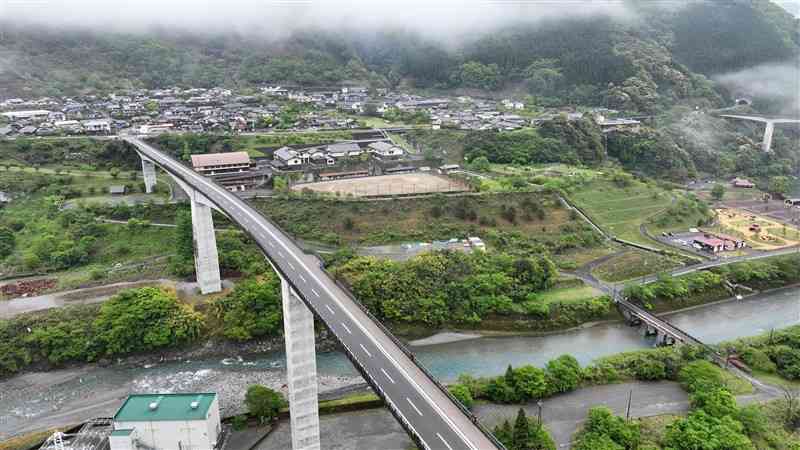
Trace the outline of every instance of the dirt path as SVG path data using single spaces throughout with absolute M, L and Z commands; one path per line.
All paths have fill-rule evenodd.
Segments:
M 9 300 L 0 300 L 0 319 L 8 319 L 21 314 L 55 308 L 104 302 L 123 290 L 151 286 L 164 286 L 173 288 L 181 295 L 191 296 L 196 289 L 196 282 L 183 282 L 166 279 L 155 279 L 127 282 L 123 282 L 107 285 L 39 295 L 32 297 L 20 297 Z M 228 280 L 224 280 L 225 288 L 230 287 L 232 283 Z

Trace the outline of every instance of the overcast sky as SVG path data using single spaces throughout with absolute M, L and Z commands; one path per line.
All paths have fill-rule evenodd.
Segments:
M 15 23 L 34 22 L 60 26 L 89 26 L 95 28 L 112 28 L 124 31 L 142 30 L 154 25 L 196 30 L 258 32 L 268 35 L 279 35 L 300 28 L 314 26 L 335 29 L 342 27 L 358 29 L 373 29 L 384 26 L 411 28 L 432 36 L 474 32 L 515 21 L 532 21 L 562 17 L 584 17 L 597 14 L 604 14 L 622 18 L 631 17 L 621 0 L 229 0 L 222 1 L 206 0 L 0 0 L 0 16 L 12 18 Z M 684 0 L 666 0 L 671 3 Z

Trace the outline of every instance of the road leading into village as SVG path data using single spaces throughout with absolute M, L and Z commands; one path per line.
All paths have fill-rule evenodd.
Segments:
M 140 153 L 153 161 L 164 170 L 177 177 L 207 198 L 254 239 L 267 257 L 309 307 L 326 325 L 343 345 L 351 359 L 378 394 L 382 396 L 392 412 L 410 434 L 418 439 L 423 448 L 448 450 L 463 449 L 483 450 L 501 448 L 458 404 L 454 402 L 412 357 L 405 353 L 398 343 L 360 308 L 357 302 L 325 273 L 315 258 L 305 254 L 285 233 L 232 193 L 137 138 L 127 137 L 126 141 L 135 146 Z

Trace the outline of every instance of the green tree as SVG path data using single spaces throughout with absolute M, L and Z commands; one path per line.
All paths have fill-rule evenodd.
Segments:
M 222 335 L 229 339 L 244 341 L 258 337 L 279 335 L 282 329 L 282 305 L 280 295 L 280 280 L 276 277 L 271 275 L 262 280 L 251 279 L 239 282 L 231 293 L 217 300 L 211 305 L 216 316 L 221 320 L 222 330 Z
M 526 365 L 514 370 L 514 375 L 513 386 L 519 397 L 524 400 L 537 399 L 546 396 L 548 392 L 548 387 L 544 371 L 532 365 Z
M 191 342 L 199 337 L 203 324 L 203 318 L 188 305 L 180 303 L 173 294 L 168 294 L 160 289 L 148 287 L 121 292 L 102 305 L 94 325 L 100 352 L 106 355 L 114 355 L 151 350 L 157 348 Z
M 120 170 L 116 167 L 112 167 L 109 172 L 111 177 L 115 179 L 120 175 Z
M 712 416 L 702 410 L 698 410 L 691 413 L 685 418 L 679 420 L 668 426 L 665 438 L 665 448 L 677 450 L 753 450 L 756 448 L 744 433 L 743 425 L 730 416 L 720 418 Z
M 483 172 L 487 172 L 490 168 L 490 162 L 486 156 L 480 156 L 471 161 L 470 166 L 473 170 Z
M 192 221 L 190 212 L 186 210 L 180 210 L 177 215 L 175 232 L 176 254 L 173 262 L 171 265 L 172 272 L 180 276 L 186 276 L 190 274 L 194 271 L 194 267 L 193 263 L 194 257 L 194 247 Z
M 546 375 L 547 383 L 550 389 L 555 392 L 567 392 L 575 389 L 581 381 L 581 368 L 577 360 L 572 355 L 562 355 L 557 358 L 548 362 L 546 369 Z
M 245 397 L 245 403 L 250 414 L 256 417 L 263 423 L 271 421 L 276 418 L 281 408 L 285 407 L 287 404 L 282 394 L 264 386 L 260 385 L 251 385 L 247 390 Z
M 516 417 L 513 429 L 513 433 L 512 437 L 514 448 L 520 448 L 522 443 L 527 442 L 529 435 L 529 423 L 524 410 L 520 408 Z
M 719 201 L 723 198 L 726 191 L 724 185 L 717 183 L 718 184 L 714 184 L 713 189 L 712 187 L 711 195 L 713 199 Z
M 9 228 L 5 226 L 0 226 L 0 258 L 4 258 L 12 253 L 15 247 L 15 236 L 13 231 Z
M 457 399 L 467 408 L 471 408 L 474 404 L 474 400 L 472 396 L 471 392 L 467 386 L 459 384 L 450 385 L 448 389 L 453 396 Z
M 612 449 L 637 450 L 641 440 L 640 431 L 638 422 L 627 422 L 623 419 L 614 415 L 608 407 L 594 407 L 589 410 L 587 423 L 578 439 L 577 449 L 584 450 L 594 449 L 593 444 L 602 449 Z
M 725 388 L 713 388 L 708 390 L 704 389 L 692 393 L 690 397 L 690 403 L 696 409 L 701 409 L 711 416 L 720 418 L 722 417 L 735 415 L 738 409 L 734 396 Z
M 499 67 L 495 64 L 491 64 L 485 65 L 476 61 L 470 61 L 463 64 L 454 76 L 454 81 L 462 86 L 490 90 L 496 89 L 500 83 L 500 78 Z
M 789 178 L 785 176 L 775 176 L 770 178 L 769 183 L 769 188 L 770 192 L 777 194 L 784 195 L 788 194 L 791 189 L 791 182 Z

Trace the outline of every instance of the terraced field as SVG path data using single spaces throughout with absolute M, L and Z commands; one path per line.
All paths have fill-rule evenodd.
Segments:
M 672 201 L 670 194 L 664 190 L 635 181 L 628 187 L 620 187 L 609 180 L 593 180 L 584 189 L 572 195 L 573 201 L 579 206 L 602 228 L 610 234 L 619 238 L 648 245 L 654 244 L 640 234 L 639 227 L 651 217 L 668 207 Z

